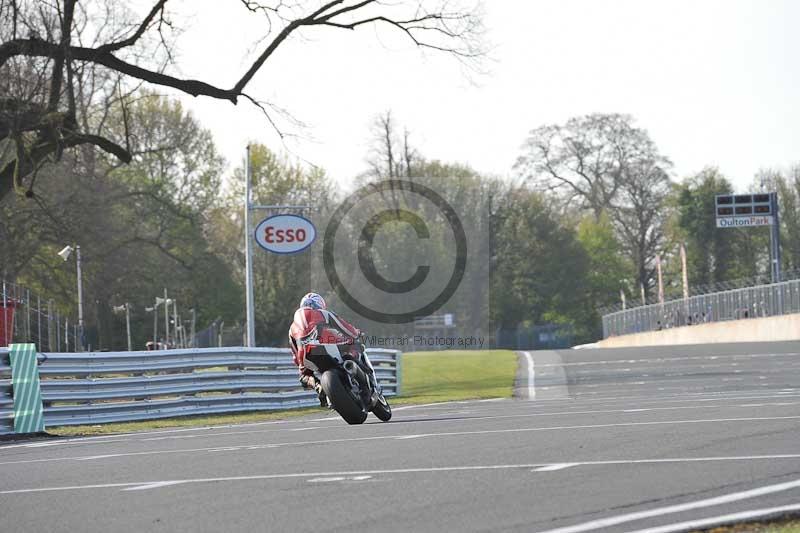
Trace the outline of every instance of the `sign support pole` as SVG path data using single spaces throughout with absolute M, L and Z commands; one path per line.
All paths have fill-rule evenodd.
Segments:
M 246 269 L 246 327 L 245 340 L 246 347 L 255 347 L 255 303 L 253 273 L 253 242 L 254 236 L 251 232 L 251 211 L 261 210 L 270 211 L 279 211 L 288 210 L 302 212 L 308 210 L 313 210 L 313 206 L 303 205 L 260 205 L 252 203 L 252 186 L 251 149 L 249 144 L 246 149 L 244 205 L 244 226 Z
M 250 147 L 249 144 L 246 148 L 245 179 L 244 221 L 246 268 L 246 347 L 255 347 L 254 288 L 253 288 L 252 247 L 252 237 L 250 233 L 251 189 L 251 172 Z
M 774 223 L 770 229 L 770 247 L 772 283 L 781 283 L 781 261 L 780 238 L 780 230 L 778 206 L 777 193 L 770 193 L 770 201 L 774 218 Z

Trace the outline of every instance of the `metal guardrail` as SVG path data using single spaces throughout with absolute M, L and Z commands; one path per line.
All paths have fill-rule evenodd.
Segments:
M 288 350 L 280 348 L 213 348 L 199 349 L 106 353 L 38 353 L 39 370 L 44 409 L 45 427 L 145 420 L 181 416 L 294 408 L 318 405 L 316 395 L 300 387 L 295 366 Z M 369 349 L 368 354 L 375 369 L 377 378 L 387 396 L 399 395 L 401 379 L 401 353 L 395 350 Z M 13 432 L 13 401 L 7 349 L 0 349 L 0 434 Z
M 13 402 L 11 382 L 11 372 L 9 354 L 8 348 L 0 348 L 0 435 L 13 432 L 14 427 L 13 418 Z
M 608 314 L 602 317 L 604 338 L 614 336 L 694 325 L 704 323 L 783 315 L 800 312 L 800 279 L 780 283 L 751 287 L 695 296 L 689 298 L 669 301 L 662 304 L 654 304 Z

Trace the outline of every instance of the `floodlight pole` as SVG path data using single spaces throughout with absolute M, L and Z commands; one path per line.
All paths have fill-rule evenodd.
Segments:
M 153 322 L 153 350 L 156 350 L 158 347 L 157 335 L 158 323 L 157 310 L 158 304 L 157 297 L 154 301 L 153 311 L 154 315 Z
M 83 351 L 84 335 L 83 303 L 82 286 L 81 254 L 80 245 L 76 245 L 77 280 L 78 290 L 78 333 L 79 337 L 76 344 L 79 348 L 79 351 Z
M 252 237 L 250 233 L 251 189 L 251 168 L 250 145 L 246 146 L 245 179 L 244 218 L 244 223 L 246 267 L 246 347 L 255 347 L 254 289 L 253 287 L 252 246 Z
M 169 348 L 170 331 L 169 324 L 169 310 L 167 289 L 164 287 L 164 299 L 165 313 L 164 311 L 165 319 L 165 349 Z

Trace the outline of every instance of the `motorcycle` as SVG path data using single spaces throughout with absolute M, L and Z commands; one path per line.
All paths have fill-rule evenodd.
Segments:
M 365 421 L 370 411 L 383 422 L 390 420 L 392 415 L 390 406 L 384 396 L 375 376 L 374 370 L 364 350 L 350 343 L 328 344 L 311 341 L 306 344 L 305 367 L 313 370 L 318 378 L 332 408 L 349 424 L 360 424 Z

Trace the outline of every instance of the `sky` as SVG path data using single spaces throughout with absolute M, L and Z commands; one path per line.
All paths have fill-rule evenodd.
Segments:
M 483 0 L 484 22 L 489 52 L 481 74 L 469 74 L 450 56 L 418 50 L 398 33 L 386 27 L 348 31 L 318 27 L 284 43 L 246 89 L 249 94 L 288 110 L 306 126 L 285 128 L 298 136 L 281 141 L 259 110 L 244 100 L 237 105 L 202 97 L 180 96 L 183 102 L 212 134 L 231 168 L 240 163 L 248 141 L 263 142 L 276 151 L 289 151 L 291 157 L 322 167 L 343 186 L 367 167 L 365 161 L 370 144 L 370 127 L 377 115 L 391 109 L 396 120 L 411 132 L 411 143 L 427 158 L 467 164 L 482 173 L 508 176 L 530 129 L 594 112 L 631 114 L 674 165 L 673 179 L 679 180 L 708 166 L 718 166 L 740 192 L 747 189 L 760 168 L 783 168 L 800 161 L 800 60 L 800 32 L 790 26 L 800 19 L 800 2 L 789 0 Z M 190 13 L 177 44 L 179 74 L 230 87 L 249 66 L 265 28 L 263 19 L 230 0 L 230 8 L 219 9 L 219 0 L 182 0 L 177 12 Z

